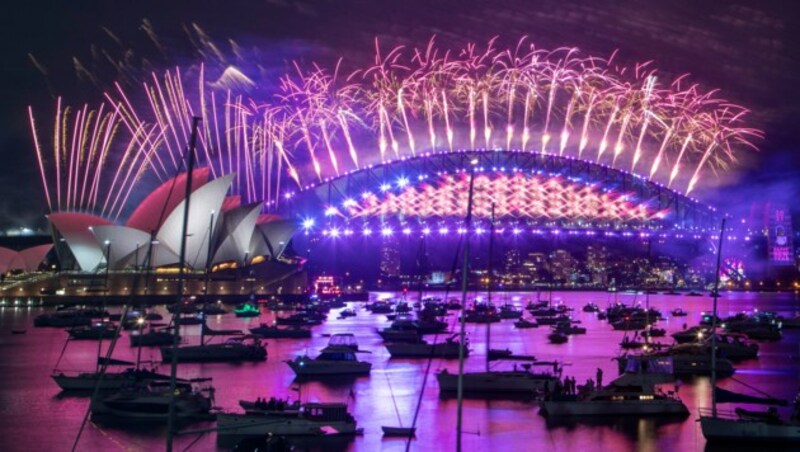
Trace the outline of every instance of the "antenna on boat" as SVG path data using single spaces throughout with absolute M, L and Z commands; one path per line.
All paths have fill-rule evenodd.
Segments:
M 465 342 L 465 325 L 467 301 L 469 258 L 469 234 L 472 217 L 475 167 L 478 162 L 477 158 L 470 161 L 471 169 L 470 173 L 467 212 L 465 223 L 464 246 L 462 273 L 462 309 L 460 319 L 459 343 L 463 345 Z M 464 347 L 459 347 L 459 370 L 457 384 L 457 441 L 456 450 L 460 452 L 462 448 L 463 401 Z
M 722 250 L 726 219 L 724 217 L 721 224 L 720 233 L 717 250 L 717 256 L 715 274 L 715 282 L 712 290 L 713 302 L 713 309 L 711 329 L 711 379 L 712 401 L 712 416 L 716 418 L 717 414 L 716 399 L 716 344 L 717 310 L 720 279 L 720 271 Z
M 179 325 L 184 287 L 184 282 L 186 259 L 186 247 L 191 196 L 192 192 L 192 177 L 195 161 L 195 151 L 198 128 L 200 117 L 193 117 L 190 144 L 188 149 L 186 186 L 179 258 L 179 265 L 177 299 L 173 316 L 175 327 L 172 346 L 170 380 L 170 399 L 168 415 L 168 425 L 166 451 L 171 452 L 175 430 L 175 400 L 178 348 L 180 333 Z

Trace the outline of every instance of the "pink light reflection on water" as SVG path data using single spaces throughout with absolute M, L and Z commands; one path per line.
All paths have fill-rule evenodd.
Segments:
M 366 433 L 348 445 L 351 450 L 404 450 L 403 439 L 382 439 L 380 425 L 411 425 L 427 362 L 423 360 L 391 359 L 374 329 L 390 325 L 385 315 L 371 314 L 357 304 L 358 317 L 338 320 L 335 310 L 324 325 L 314 328 L 314 337 L 307 340 L 268 340 L 268 359 L 265 363 L 181 365 L 180 376 L 188 377 L 212 376 L 215 382 L 217 405 L 226 410 L 239 411 L 238 400 L 272 396 L 309 401 L 346 401 Z M 698 407 L 709 405 L 709 380 L 700 378 L 683 383 L 679 393 L 693 415 L 679 421 L 623 419 L 601 424 L 587 421 L 554 423 L 546 421 L 532 402 L 469 399 L 464 404 L 464 450 L 490 450 L 496 448 L 511 450 L 595 450 L 599 445 L 608 450 L 698 450 L 705 443 L 695 422 Z M 59 329 L 32 328 L 32 318 L 44 310 L 37 308 L 1 308 L 0 313 L 0 332 L 27 327 L 27 335 L 0 334 L 0 374 L 4 378 L 0 400 L 0 434 L 4 439 L 4 450 L 30 450 L 30 446 L 50 450 L 66 450 L 72 444 L 88 402 L 87 398 L 61 396 L 49 375 L 62 349 L 67 333 Z M 612 360 L 623 334 L 579 309 L 591 300 L 603 307 L 615 299 L 629 303 L 646 300 L 644 295 L 567 292 L 555 292 L 552 300 L 576 308 L 572 315 L 590 330 L 586 336 L 574 336 L 564 345 L 551 345 L 545 339 L 549 329 L 515 330 L 510 319 L 492 326 L 492 348 L 508 348 L 517 353 L 532 354 L 541 360 L 564 360 L 566 374 L 576 377 L 579 383 L 595 376 L 596 368 L 602 368 L 607 382 L 616 377 L 616 362 Z M 355 333 L 361 348 L 372 352 L 359 357 L 374 364 L 371 376 L 325 383 L 316 381 L 299 384 L 285 362 L 299 354 L 315 355 L 329 341 L 325 335 L 346 332 Z M 761 344 L 761 359 L 740 363 L 738 378 L 773 395 L 791 399 L 796 394 L 800 373 L 797 344 L 800 336 L 796 331 L 787 331 L 782 342 Z M 450 449 L 454 448 L 456 399 L 440 399 L 434 372 L 441 369 L 457 372 L 457 360 L 434 360 L 422 401 L 413 450 Z M 120 428 L 89 426 L 82 436 L 81 450 L 109 449 L 121 445 L 143 450 L 163 448 L 163 428 L 145 428 L 132 431 Z M 792 315 L 799 305 L 790 294 L 745 294 L 725 294 L 720 303 L 721 316 L 756 307 Z M 679 305 L 691 313 L 688 318 L 667 319 L 658 324 L 671 332 L 682 329 L 683 323 L 696 324 L 701 311 L 710 309 L 710 298 L 650 295 L 650 304 L 669 316 L 668 312 Z M 71 341 L 59 369 L 75 371 L 93 369 L 98 347 L 94 341 Z M 472 352 L 466 363 L 466 370 L 482 370 L 485 365 L 485 325 L 467 324 Z M 274 314 L 264 312 L 260 318 L 240 319 L 230 315 L 210 317 L 209 326 L 214 329 L 244 329 L 273 321 Z M 536 294 L 526 293 L 495 294 L 495 303 L 509 302 L 524 306 Z M 121 338 L 115 358 L 135 360 L 135 349 L 129 347 L 128 337 Z M 215 450 L 214 434 L 200 438 L 193 450 Z M 185 327 L 188 342 L 197 343 L 200 326 Z M 161 361 L 157 348 L 143 350 L 143 360 Z M 722 387 L 743 390 L 731 380 L 723 380 Z M 177 443 L 185 447 L 196 438 L 180 437 Z M 451 330 L 456 331 L 456 315 L 450 316 Z M 509 364 L 498 362 L 491 365 L 498 369 Z M 373 300 L 383 294 L 373 293 Z

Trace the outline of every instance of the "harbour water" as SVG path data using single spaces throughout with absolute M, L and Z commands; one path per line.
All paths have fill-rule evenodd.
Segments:
M 382 438 L 381 425 L 410 426 L 419 397 L 428 360 L 391 359 L 375 329 L 390 325 L 385 315 L 369 313 L 362 303 L 351 303 L 358 316 L 338 320 L 337 310 L 332 310 L 326 322 L 314 328 L 312 339 L 267 339 L 267 362 L 236 364 L 181 364 L 179 377 L 213 377 L 216 407 L 239 412 L 238 401 L 272 396 L 307 401 L 346 402 L 365 433 L 345 444 L 344 449 L 358 451 L 405 451 L 405 438 Z M 537 403 L 529 401 L 467 399 L 464 405 L 464 450 L 496 450 L 613 451 L 707 450 L 697 419 L 697 408 L 710 406 L 710 384 L 706 377 L 684 381 L 678 392 L 692 414 L 687 419 L 598 419 L 552 423 L 539 415 Z M 48 309 L 31 307 L 0 307 L 0 442 L 4 451 L 43 450 L 54 451 L 71 450 L 88 405 L 88 398 L 62 394 L 50 376 L 66 342 L 67 332 L 58 328 L 33 328 L 33 318 Z M 579 308 L 592 301 L 603 307 L 612 302 L 645 303 L 645 294 L 592 292 L 554 292 L 552 301 L 574 307 L 573 316 L 589 329 L 587 335 L 571 336 L 567 344 L 555 345 L 547 342 L 548 327 L 516 330 L 511 319 L 491 325 L 491 349 L 510 349 L 517 354 L 534 355 L 540 360 L 558 360 L 564 362 L 564 375 L 575 376 L 579 384 L 594 376 L 598 367 L 604 371 L 604 381 L 611 381 L 617 374 L 616 356 L 624 333 Z M 734 378 L 720 381 L 720 387 L 748 392 L 736 379 L 774 396 L 792 400 L 800 388 L 800 330 L 785 330 L 781 342 L 761 342 L 759 358 L 738 363 Z M 327 344 L 329 334 L 346 332 L 355 334 L 361 349 L 369 350 L 359 358 L 373 363 L 371 376 L 335 381 L 298 382 L 285 362 L 299 354 L 314 355 Z M 456 399 L 440 397 L 434 372 L 444 368 L 457 373 L 458 361 L 434 359 L 420 407 L 416 436 L 410 450 L 453 450 L 455 446 Z M 160 450 L 164 448 L 165 428 L 104 426 L 88 423 L 80 439 L 77 450 Z M 648 295 L 650 305 L 662 311 L 666 318 L 657 324 L 669 333 L 658 341 L 671 344 L 670 333 L 698 323 L 702 311 L 711 311 L 710 296 Z M 720 317 L 754 309 L 774 311 L 787 317 L 800 314 L 800 303 L 797 294 L 724 293 L 719 302 Z M 67 371 L 93 371 L 98 351 L 97 341 L 71 341 L 58 368 Z M 472 352 L 466 362 L 466 370 L 482 370 L 485 365 L 485 325 L 466 324 Z M 260 317 L 243 319 L 230 314 L 208 318 L 211 329 L 244 329 L 273 321 L 275 315 L 264 308 Z M 215 433 L 181 435 L 176 442 L 176 450 L 218 450 Z M 536 295 L 528 293 L 495 293 L 495 303 L 508 302 L 523 306 Z M 114 358 L 136 360 L 136 349 L 129 346 L 128 332 L 119 340 Z M 169 372 L 156 347 L 142 350 L 142 360 L 156 362 L 163 373 Z M 201 326 L 187 326 L 182 329 L 188 343 L 198 343 Z M 679 306 L 689 312 L 689 317 L 672 318 L 669 312 Z M 457 331 L 457 313 L 447 317 L 453 332 Z M 371 301 L 400 294 L 370 293 Z M 213 428 L 213 423 L 193 424 L 192 429 Z M 501 369 L 512 365 L 498 360 L 491 367 Z M 12 335 L 11 330 L 27 329 L 26 334 Z M 168 319 L 164 306 L 156 309 Z

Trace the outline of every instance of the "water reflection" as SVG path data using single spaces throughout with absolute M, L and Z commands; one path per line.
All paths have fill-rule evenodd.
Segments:
M 186 378 L 211 377 L 216 388 L 216 405 L 225 410 L 240 411 L 238 401 L 272 396 L 291 400 L 346 402 L 365 434 L 341 443 L 302 445 L 317 450 L 405 450 L 404 438 L 382 438 L 381 426 L 410 425 L 421 399 L 413 450 L 452 449 L 455 443 L 456 399 L 441 397 L 434 373 L 443 369 L 457 373 L 457 360 L 433 359 L 424 393 L 422 389 L 428 360 L 391 359 L 375 329 L 390 325 L 385 315 L 371 314 L 358 305 L 356 317 L 339 319 L 335 309 L 324 324 L 314 328 L 311 339 L 269 339 L 267 362 L 238 364 L 214 363 L 180 365 L 179 375 Z M 710 405 L 709 378 L 684 379 L 678 393 L 692 413 L 689 418 L 586 420 L 553 422 L 539 415 L 538 405 L 529 400 L 467 399 L 464 404 L 464 450 L 597 450 L 599 444 L 606 450 L 701 450 L 705 443 L 696 421 L 697 408 Z M 0 309 L 0 372 L 3 388 L 0 394 L 0 433 L 6 450 L 67 450 L 72 444 L 88 405 L 88 399 L 61 392 L 49 377 L 65 343 L 66 333 L 61 329 L 32 328 L 32 318 L 44 311 L 40 308 L 20 310 Z M 579 308 L 591 301 L 602 307 L 616 300 L 628 303 L 646 303 L 642 294 L 575 293 L 553 293 L 553 301 L 576 308 L 571 314 L 589 330 L 587 335 L 571 336 L 566 344 L 554 345 L 547 341 L 548 327 L 518 330 L 509 319 L 491 326 L 491 349 L 509 349 L 516 354 L 534 355 L 540 360 L 559 360 L 565 364 L 564 375 L 575 377 L 579 383 L 595 376 L 596 368 L 602 368 L 609 382 L 617 373 L 617 363 L 611 359 L 621 351 L 618 345 L 624 334 Z M 761 342 L 760 359 L 738 362 L 735 378 L 777 397 L 793 399 L 800 379 L 799 332 L 793 329 L 779 342 Z M 373 364 L 370 377 L 316 380 L 298 379 L 285 362 L 301 355 L 316 356 L 334 333 L 354 333 L 361 349 L 371 351 L 358 357 Z M 80 450 L 127 448 L 134 450 L 157 450 L 164 447 L 163 429 L 93 424 L 82 434 Z M 701 311 L 710 310 L 710 298 L 651 295 L 648 302 L 668 317 L 658 325 L 670 333 L 680 330 L 684 323 L 696 324 Z M 720 304 L 721 316 L 756 307 L 795 316 L 799 303 L 791 294 L 726 294 Z M 94 369 L 98 350 L 96 341 L 71 342 L 59 366 L 60 370 L 84 371 Z M 485 369 L 486 325 L 467 324 L 471 353 L 464 366 L 468 372 Z M 274 321 L 276 314 L 265 312 L 258 318 L 243 319 L 228 315 L 210 316 L 209 325 L 214 329 L 245 329 Z M 179 436 L 175 447 L 209 451 L 217 448 L 215 433 Z M 113 357 L 135 362 L 138 350 L 123 336 Z M 158 347 L 145 347 L 140 354 L 148 366 L 161 364 Z M 511 294 L 497 298 L 524 306 L 534 294 Z M 186 343 L 199 344 L 200 326 L 185 326 Z M 668 313 L 677 306 L 689 311 L 689 317 L 673 318 Z M 742 390 L 733 378 L 721 381 L 723 387 Z M 449 315 L 449 331 L 457 331 L 456 314 Z M 194 431 L 214 427 L 212 422 L 191 425 Z M 492 369 L 512 368 L 510 363 L 491 362 Z M 28 328 L 26 335 L 11 335 L 10 330 Z M 167 315 L 162 306 L 157 312 Z

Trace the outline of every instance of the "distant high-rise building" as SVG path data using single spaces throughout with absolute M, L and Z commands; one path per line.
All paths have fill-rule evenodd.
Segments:
M 397 239 L 387 237 L 384 239 L 380 249 L 381 260 L 380 261 L 380 267 L 381 275 L 387 277 L 398 277 L 400 274 L 400 246 Z

